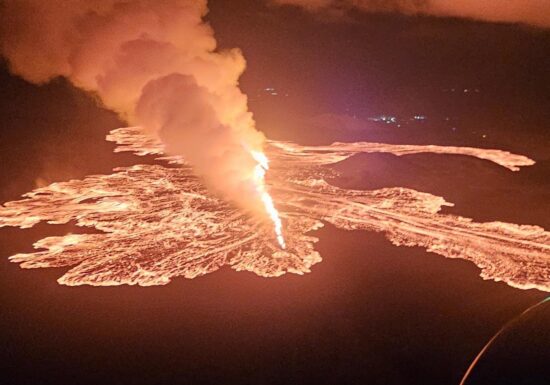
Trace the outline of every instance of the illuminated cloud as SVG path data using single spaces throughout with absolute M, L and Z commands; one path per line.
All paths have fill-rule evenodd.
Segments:
M 491 22 L 520 23 L 545 28 L 550 27 L 550 1 L 544 0 L 458 0 L 454 1 L 446 0 L 271 0 L 274 4 L 299 6 L 309 11 L 326 13 L 334 17 L 345 16 L 347 12 L 354 9 L 366 12 L 380 13 L 397 12 L 409 15 L 426 15 L 442 17 L 458 17 Z

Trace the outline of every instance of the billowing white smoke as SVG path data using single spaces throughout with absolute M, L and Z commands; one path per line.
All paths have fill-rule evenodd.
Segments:
M 198 174 L 207 176 L 210 185 L 229 195 L 234 200 L 248 208 L 255 204 L 260 208 L 260 200 L 253 198 L 257 194 L 252 174 L 257 164 L 248 149 L 261 148 L 262 138 L 245 120 L 243 126 L 239 126 L 238 117 L 234 118 L 233 125 L 224 123 L 218 119 L 217 106 L 231 108 L 231 100 L 223 101 L 223 95 L 213 94 L 203 87 L 199 86 L 193 76 L 178 74 L 171 74 L 149 82 L 144 88 L 136 109 L 136 115 L 139 122 L 145 126 L 158 132 L 169 153 L 183 154 L 193 162 L 195 170 Z M 227 111 L 229 116 L 233 111 Z
M 258 212 L 262 204 L 254 185 L 254 169 L 257 164 L 251 155 L 251 151 L 261 151 L 265 137 L 255 129 L 253 117 L 248 110 L 246 97 L 238 87 L 238 80 L 245 67 L 245 60 L 239 50 L 217 51 L 212 28 L 202 20 L 207 12 L 206 0 L 5 0 L 0 11 L 1 53 L 7 60 L 12 71 L 31 82 L 42 83 L 63 75 L 76 86 L 97 94 L 105 106 L 116 111 L 131 124 L 140 125 L 159 134 L 171 154 L 182 155 L 191 163 L 209 186 L 244 207 Z
M 459 17 L 494 22 L 521 23 L 546 28 L 550 27 L 550 0 L 270 0 L 274 3 L 282 5 L 292 5 L 299 6 L 309 11 L 316 12 L 327 12 L 334 17 L 343 16 L 352 8 L 366 12 L 399 12 L 410 15 L 418 14 L 445 17 Z

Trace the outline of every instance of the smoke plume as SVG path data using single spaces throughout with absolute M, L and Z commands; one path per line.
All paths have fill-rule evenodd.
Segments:
M 245 60 L 238 49 L 217 51 L 213 30 L 203 19 L 208 10 L 206 0 L 5 0 L 0 10 L 0 50 L 14 73 L 31 82 L 39 84 L 60 76 L 66 77 L 74 85 L 97 95 L 106 107 L 117 112 L 132 125 L 140 125 L 157 134 L 163 141 L 169 153 L 184 156 L 204 179 L 208 186 L 240 205 L 255 211 L 262 206 L 254 185 L 254 169 L 257 164 L 250 152 L 262 151 L 264 136 L 256 130 L 252 115 L 248 110 L 246 97 L 238 87 L 238 80 L 245 67 Z
M 442 17 L 459 17 L 492 22 L 521 23 L 544 28 L 550 27 L 550 0 L 545 0 L 272 0 L 275 4 L 299 6 L 311 12 L 326 12 L 333 16 L 344 16 L 350 9 L 356 9 L 366 12 L 398 12 L 410 15 L 428 15 Z

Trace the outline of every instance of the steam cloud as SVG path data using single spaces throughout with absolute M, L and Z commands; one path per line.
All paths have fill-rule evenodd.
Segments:
M 262 150 L 264 136 L 256 130 L 252 115 L 248 110 L 246 97 L 238 87 L 238 80 L 245 67 L 245 61 L 239 49 L 217 51 L 213 30 L 203 19 L 208 11 L 206 0 L 49 0 L 6 0 L 0 9 L 1 31 L 0 49 L 13 72 L 31 82 L 40 84 L 62 75 L 74 85 L 97 95 L 105 106 L 117 112 L 131 124 L 140 125 L 158 134 L 170 154 L 183 155 L 203 178 L 208 186 L 244 207 L 255 211 L 262 205 L 253 185 L 253 173 L 256 163 L 249 152 Z
M 299 6 L 309 11 L 316 12 L 327 12 L 334 16 L 344 16 L 350 9 L 356 9 L 366 12 L 398 12 L 410 15 L 428 15 L 444 17 L 458 17 L 493 22 L 521 23 L 544 28 L 550 27 L 550 1 L 546 0 L 272 0 L 275 4 Z

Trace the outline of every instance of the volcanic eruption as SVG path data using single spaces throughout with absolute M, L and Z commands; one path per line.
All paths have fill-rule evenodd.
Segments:
M 368 191 L 342 189 L 329 184 L 336 172 L 328 166 L 359 153 L 387 152 L 398 156 L 419 153 L 451 154 L 474 157 L 495 163 L 512 171 L 534 163 L 531 159 L 504 151 L 463 147 L 396 145 L 363 142 L 353 143 L 335 143 L 329 146 L 302 146 L 294 143 L 270 141 L 266 148 L 271 161 L 270 189 L 281 204 L 281 215 L 285 222 L 285 244 L 278 244 L 272 236 L 272 230 L 262 226 L 245 212 L 221 199 L 203 184 L 183 157 L 165 154 L 165 144 L 138 126 L 114 130 L 107 139 L 118 143 L 117 152 L 129 151 L 138 155 L 156 154 L 161 161 L 180 165 L 176 168 L 161 164 L 143 164 L 117 169 L 110 175 L 100 175 L 50 185 L 26 194 L 23 200 L 6 203 L 0 210 L 0 226 L 30 227 L 40 222 L 63 223 L 73 220 L 80 226 L 97 228 L 102 234 L 71 234 L 44 238 L 34 245 L 37 252 L 13 255 L 10 259 L 25 268 L 66 267 L 72 268 L 59 279 L 59 283 L 67 285 L 107 285 L 136 284 L 144 286 L 165 284 L 177 276 L 192 278 L 213 272 L 226 264 L 237 270 L 250 271 L 265 277 L 276 277 L 286 273 L 305 274 L 322 258 L 315 249 L 316 238 L 309 233 L 329 223 L 341 229 L 383 232 L 392 243 L 398 246 L 419 246 L 446 257 L 469 260 L 479 266 L 483 278 L 503 281 L 517 288 L 550 291 L 550 233 L 540 227 L 499 222 L 479 223 L 464 217 L 439 213 L 442 207 L 453 205 L 439 196 L 399 187 Z
M 83 0 L 45 2 L 38 0 L 7 0 L 2 10 L 3 27 L 13 33 L 2 34 L 1 49 L 13 72 L 34 83 L 41 83 L 64 75 L 72 84 L 97 95 L 104 106 L 116 111 L 133 126 L 112 131 L 107 139 L 118 144 L 116 151 L 126 151 L 141 155 L 158 155 L 157 163 L 115 169 L 111 175 L 96 175 L 42 187 L 0 207 L 0 226 L 30 227 L 42 221 L 54 224 L 75 221 L 77 225 L 97 229 L 99 233 L 47 237 L 35 243 L 36 252 L 13 255 L 10 259 L 25 268 L 62 267 L 70 268 L 57 282 L 67 285 L 163 285 L 175 277 L 194 278 L 227 266 L 266 277 L 307 273 L 322 258 L 315 249 L 316 238 L 310 233 L 328 223 L 342 229 L 382 232 L 395 246 L 417 246 L 449 258 L 461 258 L 477 264 L 483 278 L 505 282 L 517 288 L 550 291 L 550 233 L 541 227 L 500 222 L 478 223 L 468 218 L 440 213 L 441 207 L 453 205 L 442 197 L 401 187 L 365 191 L 341 189 L 330 183 L 336 172 L 328 166 L 360 153 L 384 152 L 396 155 L 427 153 L 463 155 L 491 161 L 512 171 L 534 164 L 532 159 L 500 150 L 426 145 L 400 145 L 368 142 L 336 143 L 326 146 L 304 146 L 290 142 L 268 141 L 258 130 L 237 82 L 246 64 L 240 50 L 217 51 L 212 28 L 202 20 L 207 11 L 205 0 L 140 1 L 104 0 L 91 2 Z
M 239 49 L 218 51 L 212 28 L 202 20 L 207 12 L 206 0 L 172 0 L 168 1 L 142 0 L 130 2 L 121 0 L 103 0 L 91 2 L 83 0 L 45 2 L 38 0 L 8 0 L 2 9 L 3 28 L 1 50 L 13 72 L 34 83 L 43 83 L 62 75 L 74 85 L 97 95 L 103 105 L 117 112 L 130 123 L 140 125 L 164 143 L 166 152 L 175 155 L 183 155 L 210 189 L 260 219 L 268 217 L 272 222 L 280 245 L 284 246 L 280 218 L 265 185 L 266 160 L 262 150 L 266 139 L 255 127 L 255 122 L 247 107 L 247 99 L 238 86 L 238 80 L 245 67 L 245 61 Z

